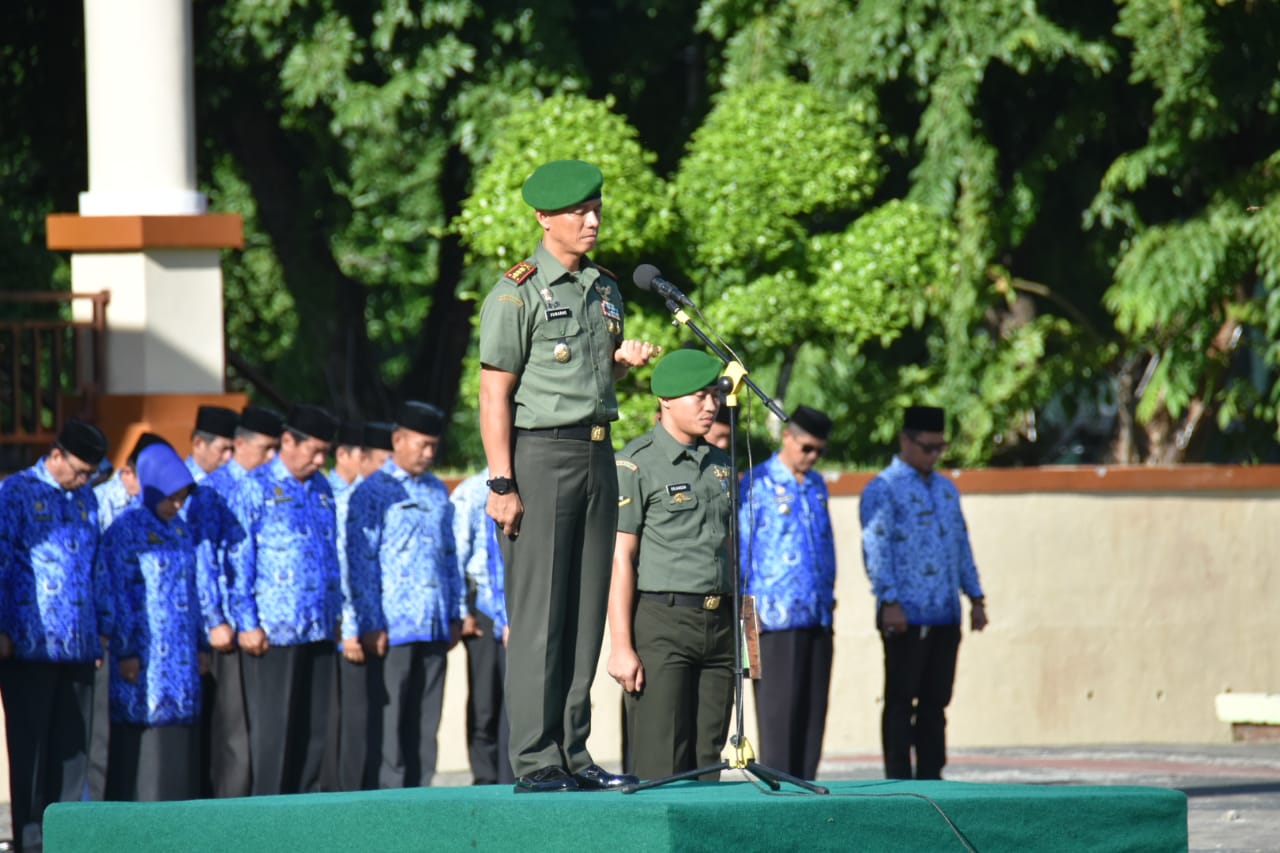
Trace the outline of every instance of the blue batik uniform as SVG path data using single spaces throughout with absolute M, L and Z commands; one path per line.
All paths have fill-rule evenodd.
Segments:
M 350 499 L 356 488 L 364 481 L 359 475 L 349 484 L 335 471 L 330 471 L 327 478 L 334 496 L 337 540 L 336 550 L 339 564 L 343 605 L 342 610 L 342 638 L 357 638 L 357 621 L 352 601 L 346 543 L 347 539 L 347 521 Z
M 487 515 L 486 507 L 489 491 L 487 484 L 488 469 L 458 483 L 450 498 L 454 506 L 454 533 L 458 561 L 468 585 L 475 590 L 475 609 L 494 620 L 496 639 L 501 641 L 501 630 L 507 623 L 505 604 L 502 558 L 496 535 L 496 523 Z
M 359 632 L 386 629 L 391 645 L 419 642 L 450 640 L 450 623 L 466 618 L 465 584 L 456 557 L 453 532 L 454 509 L 444 484 L 430 471 L 414 478 L 390 459 L 352 494 L 348 515 L 347 548 L 353 609 Z
M 194 725 L 200 717 L 200 684 L 198 656 L 203 620 L 196 585 L 196 551 L 188 526 L 179 518 L 166 522 L 141 505 L 125 512 L 105 535 L 99 558 L 112 575 L 117 607 L 111 650 L 114 661 L 138 657 L 142 667 L 136 683 L 127 682 L 113 666 L 110 683 L 111 721 L 145 726 Z
M 69 491 L 62 488 L 47 470 L 44 457 L 33 466 L 7 478 L 0 487 L 0 631 L 12 639 L 14 657 L 19 660 L 70 663 L 91 662 L 101 657 L 100 635 L 110 634 L 111 604 L 109 579 L 96 561 L 100 538 L 97 499 L 88 485 Z
M 910 625 L 958 625 L 961 621 L 960 590 L 972 599 L 983 597 L 956 486 L 937 472 L 924 476 L 895 456 L 891 464 L 868 483 L 861 497 L 860 514 L 863 531 L 864 561 L 877 601 L 899 601 Z
M 234 487 L 229 504 L 247 536 L 228 548 L 233 622 L 241 632 L 263 628 L 272 646 L 286 646 L 331 640 L 342 603 L 336 547 L 336 525 L 334 499 L 326 479 L 317 472 L 301 482 L 290 473 L 278 456 L 254 470 Z
M 800 482 L 776 454 L 751 470 L 741 482 L 739 511 L 740 551 L 744 593 L 754 595 L 762 630 L 774 631 L 817 626 L 831 628 L 834 604 L 835 550 L 828 506 L 828 490 L 820 473 L 809 471 Z
M 233 623 L 230 599 L 231 585 L 227 556 L 229 548 L 244 538 L 244 529 L 230 508 L 230 498 L 237 485 L 249 475 L 248 471 L 234 458 L 211 473 L 197 487 L 183 508 L 196 544 L 197 562 L 197 585 L 203 611 L 206 615 L 206 629 Z
M 98 501 L 98 512 L 99 528 L 101 532 L 105 532 L 114 520 L 129 507 L 136 504 L 141 505 L 140 496 L 130 495 L 123 484 L 120 471 L 116 471 L 110 479 L 94 488 L 94 494 Z

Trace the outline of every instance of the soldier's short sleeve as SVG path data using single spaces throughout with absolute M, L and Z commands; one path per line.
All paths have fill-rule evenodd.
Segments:
M 480 321 L 480 360 L 482 364 L 520 376 L 528 357 L 529 338 L 526 326 L 527 308 L 517 289 L 510 281 L 503 279 L 492 290 L 482 306 Z
M 643 527 L 644 517 L 644 501 L 641 487 L 639 467 L 632 459 L 624 455 L 618 455 L 615 459 L 619 489 L 617 531 L 638 535 Z

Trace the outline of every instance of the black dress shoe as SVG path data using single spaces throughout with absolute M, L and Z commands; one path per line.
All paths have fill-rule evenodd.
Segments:
M 561 766 L 548 766 L 518 778 L 514 787 L 515 793 L 557 792 L 578 790 L 581 785 Z
M 572 777 L 576 781 L 579 788 L 586 791 L 597 790 L 617 790 L 628 784 L 638 784 L 640 780 L 637 776 L 626 774 L 614 774 L 610 773 L 598 765 L 593 764 L 580 771 L 575 772 Z

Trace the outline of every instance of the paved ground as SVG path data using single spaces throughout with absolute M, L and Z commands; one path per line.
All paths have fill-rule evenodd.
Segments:
M 1188 795 L 1190 851 L 1280 852 L 1280 743 L 1265 744 L 1226 744 L 1202 746 L 1162 745 L 1039 748 L 1033 747 L 953 750 L 945 777 L 954 781 L 1051 785 L 1137 785 L 1179 789 Z M 830 756 L 820 766 L 819 779 L 852 780 L 883 778 L 879 755 Z M 468 773 L 447 773 L 437 776 L 438 785 L 465 785 L 471 781 Z M 0 839 L 9 837 L 9 812 L 6 803 L 0 803 Z

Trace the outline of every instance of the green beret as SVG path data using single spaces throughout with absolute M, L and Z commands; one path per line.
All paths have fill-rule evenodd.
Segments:
M 600 196 L 603 182 L 603 174 L 598 167 L 580 160 L 559 160 L 547 163 L 537 168 L 523 185 L 522 194 L 524 201 L 536 210 L 551 211 L 560 210 Z
M 671 399 L 694 393 L 716 381 L 724 366 L 720 360 L 700 350 L 692 349 L 678 349 L 663 358 L 654 369 L 651 380 L 651 390 L 658 397 Z

